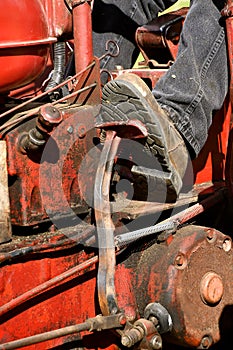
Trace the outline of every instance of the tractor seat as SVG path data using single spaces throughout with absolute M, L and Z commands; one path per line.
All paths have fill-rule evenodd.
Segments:
M 145 61 L 144 64 L 148 65 L 151 68 L 153 68 L 170 65 L 175 59 L 177 54 L 180 35 L 185 18 L 189 8 L 185 7 L 177 11 L 171 12 L 160 16 L 155 18 L 148 23 L 138 28 L 136 32 L 136 41 L 142 55 Z

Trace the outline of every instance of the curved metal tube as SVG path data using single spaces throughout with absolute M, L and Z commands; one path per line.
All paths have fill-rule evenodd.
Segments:
M 109 190 L 113 164 L 120 140 L 117 136 L 115 139 L 116 132 L 112 131 L 107 131 L 106 136 L 106 141 L 105 141 L 96 175 L 94 193 L 94 202 L 99 251 L 99 264 L 97 281 L 99 302 L 103 315 L 116 314 L 118 310 L 117 302 L 115 292 L 114 278 L 115 272 L 115 253 L 114 230 L 115 228 L 111 218 L 111 213 L 109 199 Z

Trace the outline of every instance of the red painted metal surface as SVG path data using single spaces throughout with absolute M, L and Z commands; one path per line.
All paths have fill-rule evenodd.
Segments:
M 70 215 L 73 209 L 77 213 L 87 213 L 88 209 L 87 204 L 81 199 L 80 188 L 78 182 L 78 173 L 80 164 L 88 152 L 93 146 L 93 138 L 96 134 L 94 127 L 94 118 L 99 110 L 89 106 L 89 108 L 79 109 L 71 109 L 63 115 L 63 122 L 52 132 L 50 140 L 44 149 L 28 157 L 22 150 L 20 146 L 20 140 L 25 134 L 35 126 L 35 120 L 23 124 L 23 126 L 15 129 L 7 135 L 8 153 L 8 162 L 9 184 L 11 203 L 11 219 L 13 224 L 25 226 L 37 224 L 48 218 L 48 213 L 50 213 L 50 218 L 57 214 L 61 217 L 66 214 Z M 93 164 L 89 164 L 90 170 Z M 89 175 L 91 179 L 91 171 Z
M 230 234 L 232 230 L 231 209 L 232 176 L 231 91 L 221 111 L 216 115 L 206 144 L 197 160 L 193 161 L 194 183 L 193 190 L 174 204 L 137 203 L 132 200 L 131 207 L 115 213 L 111 216 L 109 211 L 114 205 L 108 201 L 111 180 L 117 181 L 107 158 L 102 178 L 96 185 L 103 186 L 103 197 L 108 203 L 99 201 L 108 212 L 103 213 L 102 218 L 94 215 L 95 207 L 93 196 L 96 171 L 100 157 L 104 157 L 105 148 L 100 144 L 98 131 L 94 127 L 95 117 L 99 112 L 101 91 L 99 61 L 93 57 L 91 30 L 91 1 L 33 0 L 13 1 L 7 0 L 1 3 L 7 11 L 1 11 L 0 17 L 3 30 L 0 35 L 1 65 L 1 97 L 6 102 L 9 91 L 31 82 L 38 87 L 47 77 L 46 63 L 53 42 L 72 39 L 74 44 L 75 72 L 73 76 L 48 92 L 66 87 L 69 94 L 50 104 L 60 111 L 63 121 L 51 126 L 51 120 L 38 118 L 39 108 L 48 102 L 48 93 L 42 90 L 30 100 L 21 99 L 21 106 L 12 103 L 6 104 L 0 118 L 1 137 L 6 141 L 8 153 L 8 170 L 13 240 L 0 246 L 0 318 L 0 347 L 5 343 L 39 334 L 74 325 L 79 325 L 101 313 L 123 315 L 119 329 L 80 332 L 31 345 L 25 349 L 122 349 L 124 345 L 137 342 L 137 349 L 150 349 L 159 345 L 160 338 L 157 318 L 147 320 L 144 311 L 149 303 L 160 302 L 170 313 L 173 326 L 169 334 L 162 335 L 166 341 L 163 345 L 164 350 L 181 350 L 182 346 L 206 348 L 220 340 L 215 349 L 228 350 L 227 346 L 221 344 L 221 337 L 232 328 L 232 246 Z M 121 234 L 129 223 L 140 229 L 151 222 L 151 217 L 158 219 L 158 211 L 162 225 L 172 220 L 174 228 L 146 236 L 122 247 L 117 246 L 112 229 L 108 236 L 104 230 L 110 222 Z M 130 70 L 141 77 L 152 87 L 169 65 L 162 67 Z M 227 20 L 230 58 L 232 54 L 232 17 Z M 99 254 L 98 245 L 109 240 L 112 244 Z M 175 58 L 177 50 L 174 41 L 166 43 Z M 35 94 L 27 84 L 24 90 L 20 90 L 19 99 L 26 91 Z M 111 73 L 113 77 L 125 71 L 120 69 Z M 225 15 L 233 16 L 228 8 Z M 177 225 L 186 225 L 176 231 Z M 193 220 L 199 226 L 192 226 Z M 38 76 L 44 72 L 43 79 Z
M 39 333 L 82 322 L 89 316 L 95 316 L 95 271 L 92 267 L 84 269 L 85 275 L 81 272 L 67 279 L 56 287 L 50 288 L 39 295 L 30 298 L 30 290 L 36 287 L 54 277 L 81 263 L 86 257 L 85 252 L 81 253 L 79 259 L 77 253 L 77 249 L 67 250 L 57 253 L 52 251 L 29 258 L 17 262 L 17 267 L 13 264 L 9 264 L 1 268 L 1 281 L 3 282 L 1 292 L 3 305 L 27 291 L 29 303 L 26 300 L 17 307 L 11 307 L 12 310 L 1 315 L 2 326 L 1 327 L 1 343 Z M 32 346 L 31 349 L 48 349 L 63 343 L 65 340 L 58 339 L 44 344 Z M 78 345 L 80 337 L 77 335 L 66 337 L 67 343 L 76 340 Z M 20 276 L 20 284 L 18 277 Z
M 44 9 L 38 0 L 29 1 L 25 0 L 19 2 L 15 2 L 10 0 L 7 0 L 1 3 L 0 16 L 1 23 L 4 28 L 0 35 L 0 42 L 1 58 L 0 62 L 2 68 L 0 78 L 1 82 L 0 88 L 0 92 L 3 93 L 27 84 L 35 79 L 42 73 L 46 66 L 47 60 L 49 53 L 49 47 L 52 42 L 56 41 L 56 38 L 49 37 L 49 30 L 47 20 Z
M 78 0 L 72 0 L 71 3 L 73 7 L 73 25 L 75 44 L 75 60 L 76 72 L 78 72 L 85 68 L 91 62 L 93 58 L 92 37 L 92 32 L 91 11 L 90 2 L 86 1 L 80 6 L 80 4 L 83 2 Z
M 49 34 L 51 37 L 55 37 L 61 39 L 66 39 L 73 38 L 73 25 L 72 12 L 64 0 L 40 0 L 41 4 L 42 3 L 46 13 L 48 24 L 49 30 Z

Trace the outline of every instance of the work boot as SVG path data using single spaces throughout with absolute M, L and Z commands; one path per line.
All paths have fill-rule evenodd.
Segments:
M 182 180 L 188 163 L 189 155 L 183 139 L 177 130 L 166 112 L 160 107 L 149 88 L 143 80 L 135 74 L 130 73 L 126 73 L 119 76 L 114 80 L 110 81 L 104 86 L 102 94 L 102 110 L 97 119 L 96 127 L 104 129 L 113 129 L 121 131 L 120 137 L 122 137 L 122 126 L 124 127 L 127 138 L 127 126 L 138 123 L 142 125 L 142 132 L 144 125 L 147 134 L 145 138 L 144 145 L 157 159 L 160 165 L 160 169 L 156 170 L 141 166 L 133 166 L 131 171 L 137 176 L 144 176 L 147 180 L 153 178 L 159 183 L 164 182 L 167 190 L 166 201 L 173 201 L 177 198 L 182 186 Z

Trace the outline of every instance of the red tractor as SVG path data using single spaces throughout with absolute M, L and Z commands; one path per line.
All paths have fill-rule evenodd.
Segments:
M 0 314 L 0 349 L 164 349 L 170 350 L 187 348 L 208 349 L 231 349 L 231 334 L 233 327 L 233 316 L 232 178 L 233 171 L 231 106 L 233 99 L 231 85 L 225 104 L 214 120 L 207 143 L 186 174 L 181 194 L 173 204 L 141 196 L 130 177 L 122 176 L 122 172 L 128 172 L 132 163 L 138 164 L 144 154 L 140 143 L 129 139 L 120 139 L 110 129 L 106 134 L 95 128 L 95 119 L 101 109 L 101 72 L 99 63 L 101 59 L 93 56 L 92 45 L 91 0 L 3 0 L 0 5 L 1 32 L 0 37 L 0 100 L 0 163 L 0 293 L 1 297 Z M 169 67 L 170 62 L 175 60 L 179 36 L 188 8 L 177 12 L 164 15 L 137 30 L 136 39 L 144 60 L 143 65 L 129 70 L 153 86 Z M 233 55 L 232 1 L 229 0 L 225 10 L 229 55 L 230 73 Z M 108 74 L 112 79 L 126 72 L 121 66 Z M 132 141 L 135 147 L 127 147 Z

